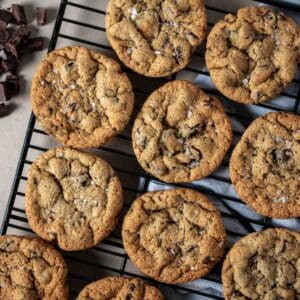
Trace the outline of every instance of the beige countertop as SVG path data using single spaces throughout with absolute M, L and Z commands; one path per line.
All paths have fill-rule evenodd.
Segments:
M 12 1 L 10 0 L 4 0 L 0 2 L 1 8 L 6 8 L 14 3 L 23 4 L 29 25 L 31 25 L 33 31 L 32 36 L 40 36 L 45 37 L 46 43 L 44 51 L 41 51 L 26 55 L 22 58 L 18 73 L 23 80 L 20 94 L 12 99 L 10 105 L 10 113 L 6 116 L 0 118 L 0 178 L 0 222 L 2 223 L 3 214 L 4 214 L 19 158 L 27 126 L 31 112 L 30 100 L 29 93 L 31 80 L 36 67 L 38 63 L 47 51 L 48 44 L 52 31 L 58 6 L 60 1 L 59 0 L 33 1 L 29 2 L 25 0 Z M 36 26 L 35 10 L 37 6 L 44 6 L 47 8 L 48 20 L 44 26 Z

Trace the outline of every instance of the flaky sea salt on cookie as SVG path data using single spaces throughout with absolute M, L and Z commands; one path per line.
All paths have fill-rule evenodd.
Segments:
M 230 176 L 233 184 L 239 196 L 252 208 L 257 212 L 265 216 L 276 218 L 287 218 L 300 217 L 300 128 L 300 116 L 291 113 L 277 112 L 267 114 L 254 120 L 244 133 L 232 153 L 230 160 Z
M 157 191 L 144 194 L 134 201 L 124 219 L 122 230 L 122 236 L 124 247 L 129 257 L 140 270 L 149 276 L 159 281 L 172 284 L 187 282 L 205 276 L 222 257 L 226 247 L 226 234 L 219 210 L 202 194 L 193 190 L 187 189 L 173 189 L 175 190 Z
M 166 84 L 154 91 L 148 98 L 144 104 L 134 123 L 132 134 L 133 149 L 139 163 L 147 172 L 160 179 L 167 182 L 189 182 L 203 178 L 212 173 L 221 163 L 230 146 L 232 138 L 232 133 L 230 121 L 225 112 L 221 103 L 218 99 L 209 96 L 203 92 L 200 88 L 188 81 L 176 80 Z
M 94 155 L 69 148 L 55 148 L 44 153 L 33 163 L 29 171 L 25 197 L 26 214 L 31 228 L 42 238 L 48 241 L 56 242 L 60 248 L 68 251 L 75 250 L 83 250 L 95 246 L 112 232 L 117 223 L 123 200 L 121 183 L 111 167 L 107 162 Z
M 246 7 L 238 10 L 237 15 L 227 14 L 225 18 L 214 25 L 207 39 L 206 56 L 206 63 L 212 79 L 218 90 L 231 100 L 242 103 L 259 103 L 275 97 L 280 94 L 285 87 L 292 81 L 296 73 L 297 66 L 300 56 L 300 28 L 293 20 L 283 13 L 275 11 L 268 7 Z
M 174 73 L 184 68 L 189 62 L 198 45 L 204 40 L 207 23 L 206 13 L 203 0 L 174 1 L 166 0 L 144 0 L 140 1 L 122 0 L 110 0 L 107 7 L 106 20 L 106 30 L 108 39 L 113 48 L 122 62 L 130 68 L 140 74 L 151 77 L 163 77 Z
M 150 285 L 137 278 L 119 277 L 106 277 L 102 279 L 91 283 L 84 287 L 82 291 L 78 294 L 77 300 L 108 300 L 112 299 L 127 300 L 164 300 L 163 296 L 159 290 L 153 286 Z
M 134 97 L 131 84 L 126 74 L 122 72 L 119 64 L 105 55 L 83 47 L 73 46 L 55 50 L 48 54 L 41 62 L 34 76 L 31 89 L 32 109 L 39 123 L 45 131 L 64 145 L 79 148 L 98 147 L 106 143 L 123 130 L 129 121 L 134 103 Z

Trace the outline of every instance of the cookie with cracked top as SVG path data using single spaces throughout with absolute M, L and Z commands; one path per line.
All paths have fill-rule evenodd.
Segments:
M 163 77 L 168 76 L 184 68 L 189 62 L 198 45 L 204 41 L 207 24 L 207 20 L 205 8 L 203 0 L 181 0 L 177 1 L 163 0 L 121 0 L 110 0 L 107 7 L 106 20 L 106 30 L 108 39 L 119 58 L 124 64 L 136 72 L 149 77 Z
M 131 84 L 126 74 L 121 71 L 120 65 L 110 58 L 102 54 L 83 47 L 72 46 L 55 50 L 48 54 L 41 62 L 33 78 L 31 90 L 32 106 L 33 112 L 43 129 L 64 145 L 76 148 L 98 147 L 108 142 L 124 129 L 130 118 L 134 103 L 134 97 Z
M 264 231 L 252 233 L 244 237 L 236 243 L 234 245 L 225 258 L 222 270 L 222 278 L 225 300 L 273 300 L 283 299 L 281 300 L 299 299 L 300 291 L 299 281 L 300 275 L 299 256 L 300 258 L 300 233 L 295 231 L 279 228 L 274 229 L 268 229 Z
M 21 236 L 6 235 L 0 237 L 0 266 L 1 270 L 0 279 L 0 299 L 19 300 L 19 299 L 30 300 L 44 299 L 46 300 L 55 299 L 68 300 L 67 273 L 67 266 L 60 253 L 55 250 L 51 245 L 37 238 Z
M 230 121 L 225 113 L 221 102 L 217 99 L 209 96 L 203 92 L 200 88 L 188 81 L 176 80 L 166 84 L 154 91 L 148 98 L 144 104 L 134 123 L 132 134 L 133 149 L 138 161 L 143 168 L 154 176 L 166 182 L 189 182 L 203 178 L 212 173 L 221 163 L 226 153 L 230 146 L 232 138 L 232 131 Z
M 107 300 L 112 299 L 127 300 L 131 299 L 140 300 L 164 300 L 163 296 L 159 290 L 153 286 L 149 285 L 141 280 L 137 278 L 119 277 L 107 277 L 100 280 L 91 283 L 86 286 L 78 295 L 77 300 Z
M 276 218 L 285 218 L 300 217 L 300 184 L 299 180 L 300 176 L 300 116 L 291 113 L 279 112 L 269 113 L 253 121 L 244 133 L 232 153 L 230 160 L 230 176 L 237 193 L 241 198 L 246 203 L 257 212 L 265 216 Z
M 124 219 L 122 230 L 123 245 L 129 257 L 140 270 L 149 276 L 159 281 L 172 284 L 188 282 L 196 279 L 205 276 L 223 256 L 226 246 L 226 234 L 219 210 L 202 194 L 193 190 L 187 189 L 175 189 L 171 190 L 151 192 L 144 194 L 134 201 Z
M 123 202 L 122 189 L 120 181 L 109 164 L 101 158 L 91 154 L 68 148 L 55 148 L 44 153 L 33 163 L 29 171 L 25 197 L 25 206 L 27 218 L 32 229 L 44 240 L 57 242 L 60 248 L 68 251 L 77 250 L 83 250 L 95 246 L 112 232 L 117 223 Z
M 274 11 L 268 7 L 246 7 L 238 10 L 236 15 L 230 14 L 226 15 L 224 19 L 215 24 L 207 38 L 206 55 L 206 64 L 209 70 L 211 78 L 218 90 L 231 100 L 242 103 L 259 103 L 278 96 L 282 91 L 293 79 L 296 73 L 297 66 L 300 56 L 300 27 L 288 16 L 280 12 Z

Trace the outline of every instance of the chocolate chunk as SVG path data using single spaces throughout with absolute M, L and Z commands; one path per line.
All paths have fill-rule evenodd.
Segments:
M 4 82 L 0 82 L 0 102 L 4 102 L 10 100 L 11 98 L 11 93 L 6 83 Z
M 27 22 L 25 12 L 23 6 L 15 4 L 12 4 L 11 7 L 12 15 L 13 13 L 14 22 L 19 25 L 22 24 L 27 24 Z
M 0 10 L 0 29 L 5 29 L 7 27 L 8 23 L 10 23 L 13 17 L 13 15 L 8 11 L 1 9 Z
M 20 88 L 20 81 L 18 76 L 12 75 L 8 75 L 5 82 L 12 95 L 14 95 L 18 93 Z
M 19 26 L 15 32 L 13 33 L 12 37 L 14 37 L 18 36 L 22 38 L 23 40 L 28 38 L 31 34 L 31 31 L 29 27 L 25 25 L 21 25 L 23 26 Z
M 209 264 L 213 261 L 212 260 L 210 256 L 209 256 L 205 257 L 205 259 L 203 261 L 204 264 Z
M 10 55 L 6 60 L 2 60 L 1 63 L 2 68 L 6 71 L 10 71 L 15 69 L 16 68 L 18 64 L 18 60 L 17 59 L 14 55 Z
M 0 42 L 3 46 L 8 39 L 9 39 L 10 35 L 8 31 L 6 30 L 0 30 Z
M 37 25 L 40 26 L 44 25 L 46 21 L 46 9 L 43 7 L 37 7 L 36 11 L 37 21 Z
M 4 103 L 0 103 L 0 116 L 2 116 L 6 114 L 7 112 L 7 107 Z
M 27 47 L 27 38 L 30 36 L 31 32 L 28 26 L 20 26 L 12 35 L 6 43 L 5 48 L 16 57 L 20 57 L 25 51 Z
M 27 49 L 32 52 L 37 51 L 43 50 L 44 48 L 44 39 L 42 37 L 38 37 L 36 38 L 28 39 L 27 42 Z
M 11 53 L 16 57 L 19 57 L 19 47 L 22 41 L 22 38 L 19 36 L 12 36 L 7 42 L 5 46 L 6 50 Z

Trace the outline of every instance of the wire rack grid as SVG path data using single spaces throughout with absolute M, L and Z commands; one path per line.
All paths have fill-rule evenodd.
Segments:
M 227 232 L 229 236 L 229 247 L 237 240 L 248 233 L 269 227 L 278 226 L 290 227 L 300 225 L 296 219 L 288 222 L 261 217 L 253 212 L 238 198 L 233 189 L 228 174 L 228 163 L 229 153 L 219 169 L 206 179 L 188 184 L 181 184 L 171 185 L 163 183 L 147 174 L 139 167 L 131 148 L 130 132 L 134 118 L 147 96 L 157 87 L 167 81 L 178 79 L 187 79 L 196 83 L 209 94 L 217 95 L 221 99 L 232 122 L 234 130 L 234 145 L 240 137 L 243 131 L 255 117 L 270 111 L 279 111 L 283 110 L 298 113 L 300 109 L 300 70 L 290 86 L 276 99 L 263 104 L 255 105 L 241 105 L 230 102 L 216 90 L 211 82 L 203 61 L 203 45 L 195 54 L 189 66 L 179 73 L 168 78 L 158 79 L 150 79 L 136 74 L 127 68 L 123 67 L 133 83 L 136 100 L 134 112 L 128 128 L 114 139 L 111 143 L 93 151 L 103 157 L 114 167 L 122 181 L 125 199 L 123 215 L 134 199 L 140 194 L 155 189 L 165 189 L 173 187 L 191 187 L 207 195 L 221 210 Z M 211 273 L 204 278 L 187 284 L 169 286 L 155 282 L 143 276 L 134 266 L 128 258 L 122 246 L 119 225 L 112 235 L 92 249 L 82 252 L 63 253 L 69 268 L 69 282 L 71 298 L 75 298 L 81 288 L 89 282 L 103 277 L 107 275 L 117 275 L 138 276 L 159 286 L 165 295 L 167 299 L 223 299 L 220 275 L 220 264 L 215 267 Z M 85 45 L 114 57 L 113 52 L 105 37 L 105 28 L 104 24 L 106 1 L 98 1 L 62 0 L 59 9 L 52 36 L 49 45 L 49 51 L 64 45 L 77 44 Z M 28 169 L 37 156 L 57 144 L 40 129 L 32 114 L 28 126 L 7 209 L 1 230 L 1 234 L 33 234 L 28 224 L 24 209 L 24 195 Z M 209 0 L 206 5 L 209 28 L 226 14 L 248 4 L 250 0 L 232 1 L 230 9 L 224 8 L 219 0 Z M 265 3 L 274 5 L 282 11 L 300 13 L 300 6 L 280 1 L 252 1 L 251 4 Z M 86 34 L 81 33 L 85 30 Z

